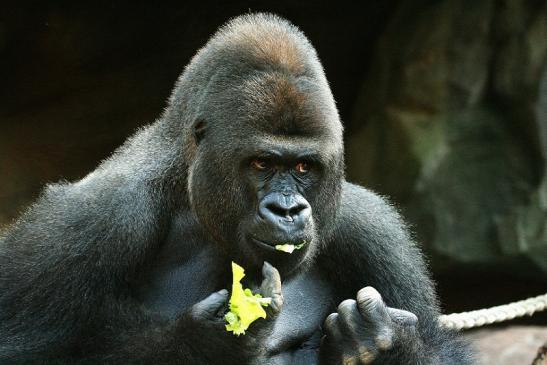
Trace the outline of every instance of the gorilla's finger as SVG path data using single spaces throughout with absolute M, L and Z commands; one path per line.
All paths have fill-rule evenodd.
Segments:
M 192 314 L 197 317 L 201 317 L 210 318 L 216 317 L 218 312 L 226 305 L 228 298 L 229 292 L 225 289 L 223 289 L 210 295 L 203 300 L 195 304 L 192 308 Z
M 261 290 L 264 290 L 263 294 L 281 294 L 282 287 L 280 275 L 277 269 L 267 262 L 264 262 L 262 272 L 264 278 L 261 286 Z
M 323 329 L 326 336 L 331 338 L 332 339 L 336 339 L 340 340 L 342 338 L 342 334 L 340 330 L 339 320 L 338 318 L 339 314 L 337 313 L 331 313 L 325 320 L 323 325 Z
M 364 339 L 367 334 L 367 325 L 359 311 L 356 300 L 348 299 L 340 303 L 337 309 L 337 313 L 339 314 L 338 318 L 340 325 L 341 331 L 345 333 L 345 336 L 349 336 L 357 342 Z M 372 330 L 369 325 L 368 331 Z
M 357 293 L 357 302 L 359 310 L 364 319 L 375 326 L 380 326 L 390 324 L 391 319 L 388 313 L 387 308 L 380 294 L 374 288 L 369 286 L 362 289 Z
M 418 323 L 418 318 L 414 313 L 404 310 L 393 308 L 388 307 L 388 312 L 392 320 L 397 323 L 404 326 L 414 326 Z
M 263 297 L 269 297 L 273 299 L 269 307 L 275 314 L 281 310 L 283 303 L 282 288 L 280 275 L 277 269 L 267 262 L 264 262 L 262 270 L 263 275 L 264 279 L 263 280 L 260 288 L 260 292 Z

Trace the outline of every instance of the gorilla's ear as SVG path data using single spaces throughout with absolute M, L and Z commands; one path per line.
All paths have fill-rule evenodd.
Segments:
M 199 118 L 194 121 L 192 128 L 192 132 L 196 143 L 198 145 L 203 138 L 205 134 L 207 128 L 207 124 L 204 118 Z

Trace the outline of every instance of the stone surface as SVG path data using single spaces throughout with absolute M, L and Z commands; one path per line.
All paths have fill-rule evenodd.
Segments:
M 351 179 L 393 197 L 413 224 L 420 240 L 434 258 L 433 266 L 441 270 L 466 265 L 484 264 L 514 270 L 525 275 L 542 274 L 547 280 L 547 178 L 545 174 L 547 163 L 547 86 L 540 92 L 540 81 L 546 69 L 547 43 L 547 4 L 543 2 L 517 1 L 467 1 L 448 0 L 437 2 L 403 1 L 378 43 L 369 75 L 364 81 L 352 124 L 353 132 L 348 139 L 348 171 Z
M 482 329 L 467 333 L 465 337 L 470 341 L 476 352 L 478 364 L 483 365 L 525 365 L 532 364 L 541 346 L 547 343 L 547 327 L 525 326 L 513 326 L 508 328 L 498 329 Z
M 544 344 L 538 351 L 538 353 L 535 359 L 534 360 L 533 365 L 547 365 L 547 344 Z

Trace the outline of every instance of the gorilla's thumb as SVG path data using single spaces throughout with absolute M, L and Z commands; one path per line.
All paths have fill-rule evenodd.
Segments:
M 273 300 L 267 310 L 269 312 L 272 314 L 277 314 L 282 308 L 284 299 L 282 293 L 282 287 L 280 275 L 277 269 L 267 262 L 264 263 L 262 270 L 263 275 L 264 279 L 261 285 L 260 291 L 263 296 L 271 298 Z
M 210 295 L 203 300 L 195 304 L 192 308 L 192 315 L 200 317 L 216 317 L 219 311 L 226 305 L 228 298 L 229 292 L 225 289 L 223 289 Z

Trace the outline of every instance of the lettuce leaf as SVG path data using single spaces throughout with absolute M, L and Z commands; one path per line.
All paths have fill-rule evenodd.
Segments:
M 275 248 L 277 250 L 285 252 L 290 254 L 295 250 L 301 249 L 306 243 L 306 241 L 303 241 L 303 242 L 297 245 L 289 244 L 276 245 Z
M 271 298 L 264 298 L 259 294 L 253 294 L 250 289 L 243 289 L 242 285 L 240 282 L 245 275 L 243 268 L 236 263 L 232 262 L 233 281 L 232 286 L 232 292 L 229 304 L 230 310 L 225 316 L 225 320 L 227 321 L 226 330 L 231 331 L 236 335 L 245 334 L 245 330 L 247 330 L 250 324 L 259 318 L 266 318 L 266 313 L 262 306 L 267 307 L 271 302 Z

